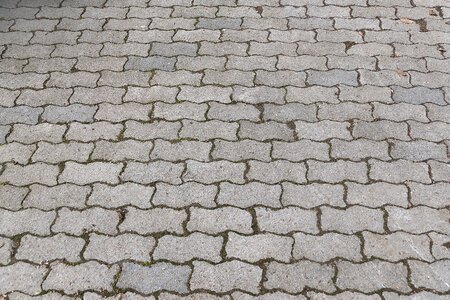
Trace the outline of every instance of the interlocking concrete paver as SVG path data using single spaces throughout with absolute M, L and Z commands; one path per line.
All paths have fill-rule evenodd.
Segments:
M 447 299 L 449 295 L 450 230 L 449 217 L 450 185 L 450 4 L 448 0 L 0 0 L 0 299 L 153 299 L 263 299 L 339 299 Z

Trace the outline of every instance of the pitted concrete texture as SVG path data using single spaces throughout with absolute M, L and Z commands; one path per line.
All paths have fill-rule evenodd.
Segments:
M 450 0 L 0 0 L 0 299 L 19 300 L 81 299 L 226 300 L 450 300 Z

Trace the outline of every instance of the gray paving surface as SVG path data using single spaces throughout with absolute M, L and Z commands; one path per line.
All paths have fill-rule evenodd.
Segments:
M 450 299 L 450 0 L 0 0 L 0 291 L 1 299 L 161 299 L 217 299 L 406 300 Z

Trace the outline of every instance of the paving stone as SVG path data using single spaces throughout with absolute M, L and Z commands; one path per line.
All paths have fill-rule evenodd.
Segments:
M 124 141 L 117 142 L 99 141 L 95 144 L 95 148 L 91 156 L 91 159 L 97 160 L 105 160 L 109 161 L 116 162 L 127 160 L 144 161 L 148 161 L 149 157 L 150 151 L 153 145 L 149 142 L 145 142 L 145 143 L 132 140 L 126 140 Z
M 77 122 L 94 122 L 94 115 L 97 111 L 97 107 L 93 106 L 89 106 L 80 104 L 73 104 L 66 106 L 56 106 L 50 105 L 44 108 L 44 112 L 41 116 L 41 120 L 51 123 L 68 123 L 76 121 Z
M 237 162 L 250 159 L 255 159 L 263 161 L 270 161 L 271 144 L 267 143 L 258 142 L 251 140 L 244 140 L 235 142 L 231 142 L 219 140 L 214 141 L 214 149 L 211 154 L 213 159 L 223 159 L 232 161 Z
M 448 219 L 449 212 L 443 209 L 434 209 L 423 206 L 414 207 L 407 209 L 391 206 L 386 207 L 388 214 L 387 225 L 390 230 L 393 231 L 401 230 L 406 232 L 418 234 L 433 231 L 445 234 L 449 234 L 450 231 L 446 220 Z M 417 222 L 410 222 L 413 218 Z
M 158 138 L 169 139 L 178 139 L 178 133 L 181 127 L 181 123 L 179 122 L 156 121 L 149 123 L 142 123 L 134 121 L 127 121 L 125 125 L 124 138 L 132 138 L 140 140 L 152 140 Z
M 109 266 L 111 267 L 92 261 L 73 266 L 59 263 L 52 265 L 50 272 L 43 283 L 42 286 L 44 290 L 54 289 L 58 290 L 62 290 L 66 293 L 71 294 L 86 290 L 99 291 L 112 291 L 112 287 L 116 273 L 118 273 L 119 269 L 117 265 Z
M 0 144 L 5 144 L 6 142 L 6 136 L 10 133 L 11 127 L 12 126 L 1 126 L 0 124 Z
M 382 233 L 384 232 L 384 223 L 382 210 L 363 207 L 364 206 L 352 206 L 345 209 L 340 209 L 325 207 L 321 207 L 321 226 L 323 230 L 340 232 L 350 234 L 365 230 Z
M 49 87 L 67 88 L 76 87 L 87 87 L 94 88 L 100 76 L 98 73 L 92 73 L 81 71 L 69 73 L 55 72 L 50 73 L 50 79 L 46 82 L 46 86 Z
M 217 203 L 223 205 L 230 205 L 244 208 L 256 205 L 262 205 L 270 207 L 280 207 L 281 186 L 275 185 L 268 185 L 257 182 L 253 182 L 243 185 L 232 184 L 226 182 L 220 184 L 220 189 L 217 198 Z
M 425 291 L 420 291 L 422 292 L 415 293 L 407 296 L 398 294 L 393 292 L 383 292 L 383 297 L 387 300 L 392 300 L 396 299 L 400 300 L 409 299 L 419 300 L 426 299 L 433 299 L 440 300 L 445 299 L 446 295 L 438 295 L 431 292 Z
M 261 208 L 257 207 L 255 210 L 258 228 L 264 232 L 270 232 L 278 234 L 287 234 L 294 231 L 301 231 L 311 233 L 318 233 L 317 224 L 317 216 L 315 212 L 295 207 L 289 207 L 277 210 L 266 208 Z
M 425 235 L 414 235 L 402 232 L 397 232 L 387 235 L 381 235 L 368 232 L 363 232 L 364 244 L 364 253 L 369 259 L 374 257 L 391 261 L 399 261 L 403 259 L 409 259 L 413 258 L 421 260 L 430 261 L 434 260 L 430 252 L 430 239 Z
M 250 180 L 254 180 L 259 181 L 266 183 L 272 184 L 281 182 L 286 181 L 298 183 L 306 183 L 306 166 L 302 163 L 294 163 L 286 161 L 278 160 L 271 162 L 249 161 L 249 170 L 246 177 Z
M 176 186 L 163 183 L 158 183 L 156 186 L 156 192 L 152 200 L 153 205 L 165 205 L 170 207 L 181 208 L 193 204 L 198 204 L 204 207 L 212 207 L 216 206 L 214 201 L 217 193 L 217 187 L 204 185 L 192 182 Z
M 448 140 L 450 135 L 448 129 L 450 125 L 449 123 L 437 122 L 433 122 L 425 124 L 413 121 L 409 121 L 410 129 L 410 134 L 413 139 L 422 139 L 435 142 L 440 142 L 444 140 Z
M 185 101 L 179 103 L 173 104 L 163 103 L 159 102 L 155 103 L 154 108 L 152 115 L 154 119 L 163 119 L 171 121 L 177 120 L 188 119 L 199 121 L 204 121 L 206 118 L 206 113 L 208 109 L 208 105 L 204 103 L 202 104 L 198 104 Z
M 103 235 L 93 234 L 89 235 L 89 242 L 83 254 L 84 258 L 88 259 L 93 259 L 110 264 L 127 259 L 137 261 L 142 261 L 146 262 L 151 260 L 150 254 L 156 243 L 154 237 L 145 237 L 137 235 L 124 233 L 124 234 L 113 237 Z
M 411 196 L 411 203 L 414 205 L 424 205 L 438 208 L 445 207 L 448 200 L 448 193 L 450 186 L 448 183 L 437 183 L 428 185 L 417 183 L 412 183 L 408 184 L 410 190 Z
M 285 69 L 297 71 L 303 71 L 307 69 L 324 70 L 326 69 L 326 57 L 321 57 L 309 55 L 303 55 L 295 57 L 289 56 L 279 56 L 277 66 L 278 69 Z
M 431 176 L 433 180 L 438 181 L 449 181 L 450 175 L 450 171 L 447 164 L 433 161 L 429 161 L 429 165 L 431 169 Z
M 106 122 L 97 122 L 90 124 L 86 124 L 75 122 L 70 124 L 69 128 L 65 136 L 69 140 L 74 140 L 82 142 L 89 142 L 101 139 L 104 140 L 117 140 L 118 136 L 122 132 L 123 126 L 122 124 L 114 124 Z
M 168 58 L 160 56 L 153 56 L 151 57 L 147 57 L 143 58 L 139 57 L 129 57 L 124 67 L 125 70 L 134 70 L 147 71 L 156 70 L 173 71 L 176 60 L 175 58 Z
M 0 105 L 2 106 L 9 107 L 13 107 L 16 99 L 19 96 L 20 92 L 21 91 L 11 91 L 6 89 L 0 88 L 0 94 L 1 100 Z
M 27 263 L 21 262 L 17 262 L 11 265 L 5 266 L 0 266 L 0 293 L 6 293 L 12 291 L 20 291 L 26 293 L 37 294 L 42 291 L 41 286 L 43 280 L 44 280 L 46 267 L 42 266 L 38 266 Z M 21 279 L 23 280 L 16 280 Z
M 93 185 L 93 189 L 88 198 L 85 204 L 92 205 L 97 205 L 108 208 L 113 208 L 131 205 L 141 208 L 149 208 L 152 206 L 150 200 L 155 191 L 154 187 L 140 185 L 133 183 L 125 183 L 114 186 L 110 186 L 106 184 L 98 183 Z
M 266 259 L 274 259 L 278 261 L 289 262 L 291 258 L 291 253 L 294 240 L 289 237 L 283 237 L 272 234 L 261 234 L 250 236 L 245 236 L 230 232 L 228 238 L 225 249 L 227 257 L 239 259 L 253 263 Z
M 355 121 L 353 129 L 353 136 L 356 138 L 365 138 L 373 140 L 384 140 L 390 138 L 407 141 L 411 139 L 408 134 L 408 127 L 406 123 L 398 123 L 390 121 L 384 120 L 369 122 L 363 121 Z
M 22 210 L 15 212 L 3 209 L 0 209 L 0 226 L 0 234 L 7 236 L 14 236 L 18 234 L 28 233 L 32 234 L 41 235 L 50 235 L 50 225 L 54 222 L 56 215 L 55 211 L 45 212 L 40 210 L 34 209 L 28 209 Z
M 424 161 L 430 159 L 443 160 L 443 161 L 447 160 L 447 150 L 445 145 L 433 143 L 425 141 L 414 141 L 408 142 L 394 141 L 391 151 L 391 156 L 395 159 L 404 159 L 414 161 Z
M 149 88 L 136 87 L 130 86 L 127 90 L 126 94 L 123 98 L 123 102 L 130 102 L 149 103 L 153 102 L 160 101 L 168 103 L 175 103 L 175 98 L 178 93 L 178 89 L 173 87 L 153 86 Z
M 421 122 L 428 122 L 426 115 L 426 111 L 424 106 L 418 105 L 413 105 L 405 103 L 401 103 L 397 104 L 387 105 L 375 103 L 374 106 L 373 116 L 378 119 L 385 119 L 389 120 L 398 121 L 415 120 Z
M 408 264 L 411 270 L 411 280 L 413 285 L 418 288 L 426 288 L 435 290 L 439 292 L 448 292 L 448 285 L 449 275 L 447 271 L 449 267 L 449 261 L 447 260 L 436 261 L 436 262 L 429 264 L 425 262 L 419 261 L 409 260 Z
M 62 142 L 63 136 L 66 130 L 66 126 L 60 125 L 56 125 L 48 123 L 42 123 L 37 125 L 15 124 L 12 130 L 8 137 L 8 142 L 12 142 L 15 141 L 26 144 L 30 144 L 35 143 L 41 141 L 45 141 L 54 143 L 58 143 Z
M 267 266 L 266 280 L 263 284 L 266 289 L 281 289 L 291 293 L 299 293 L 308 287 L 328 292 L 334 292 L 336 289 L 332 280 L 335 271 L 333 266 L 329 265 L 322 265 L 314 262 L 306 261 L 302 261 L 294 263 L 288 264 L 274 262 L 270 262 Z
M 376 101 L 386 103 L 392 103 L 393 101 L 391 97 L 392 92 L 390 88 L 386 87 L 381 87 L 375 86 L 365 85 L 360 87 L 342 86 L 340 87 L 340 91 L 339 98 L 344 101 L 353 101 L 361 103 L 366 103 Z
M 265 86 L 251 87 L 250 88 L 237 86 L 233 90 L 232 98 L 237 102 L 242 102 L 252 104 L 265 103 L 270 102 L 268 103 L 273 103 L 284 104 L 284 98 L 285 92 L 281 89 L 277 89 Z
M 329 160 L 329 148 L 328 144 L 324 143 L 316 142 L 308 140 L 299 140 L 301 141 L 286 143 L 288 142 L 273 142 L 273 146 L 272 155 L 273 158 L 285 159 L 291 161 L 302 161 L 308 159 Z
M 149 210 L 141 210 L 131 207 L 127 209 L 124 221 L 119 225 L 120 232 L 135 232 L 141 235 L 150 233 L 167 232 L 180 234 L 183 233 L 183 222 L 185 222 L 187 215 L 184 210 L 177 210 L 166 208 L 156 208 Z
M 119 175 L 123 167 L 122 163 L 117 164 L 97 162 L 90 163 L 85 165 L 73 162 L 66 162 L 64 169 L 59 178 L 59 182 L 63 183 L 68 182 L 83 185 L 95 182 L 104 182 L 112 184 L 117 184 L 119 181 Z
M 233 260 L 214 265 L 206 262 L 198 261 L 193 262 L 194 267 L 190 281 L 190 286 L 192 290 L 201 289 L 208 290 L 219 293 L 222 293 L 237 289 L 254 293 L 258 293 L 260 289 L 259 284 L 262 278 L 262 268 L 236 260 Z
M 245 166 L 243 163 L 234 163 L 226 161 L 217 161 L 208 163 L 198 162 L 193 160 L 189 160 L 186 164 L 186 171 L 183 175 L 183 181 L 194 181 L 202 183 L 209 184 L 222 181 L 227 181 L 235 183 L 241 184 L 245 182 L 244 178 Z
M 22 187 L 17 187 L 9 185 L 3 184 L 4 185 L 0 185 L 0 193 L 2 196 L 0 199 L 0 207 L 16 211 L 22 208 L 22 203 L 25 197 L 28 193 L 29 192 L 28 188 Z
M 184 120 L 182 123 L 182 128 L 178 135 L 182 138 L 194 139 L 201 141 L 206 141 L 212 139 L 237 140 L 237 133 L 239 125 L 236 123 L 231 123 L 215 120 L 203 122 L 200 122 L 188 120 Z
M 379 182 L 373 183 L 367 185 L 355 183 L 346 183 L 347 191 L 347 203 L 352 204 L 357 204 L 375 208 L 385 206 L 383 205 L 389 204 L 404 207 L 408 207 L 408 190 L 406 186 L 402 185 L 391 184 L 383 182 Z
M 6 265 L 10 263 L 11 262 L 12 250 L 13 243 L 12 240 L 5 238 L 0 238 L 0 265 Z
M 405 265 L 401 263 L 391 263 L 378 260 L 375 260 L 358 264 L 345 261 L 340 261 L 336 264 L 338 270 L 336 284 L 339 288 L 348 289 L 356 289 L 366 293 L 370 293 L 383 288 L 388 288 L 406 293 L 412 289 L 408 286 L 407 277 L 407 269 Z
M 337 139 L 333 139 L 331 142 L 331 156 L 335 158 L 347 159 L 356 160 L 362 160 L 368 158 L 376 158 L 382 160 L 391 160 L 388 152 L 389 146 L 387 142 L 383 141 L 374 141 L 367 139 L 362 139 L 347 141 Z
M 5 168 L 3 172 L 0 176 L 0 182 L 9 183 L 18 186 L 26 186 L 35 183 L 39 183 L 51 186 L 57 185 L 57 177 L 59 173 L 59 170 L 58 166 L 45 164 L 46 163 L 36 163 L 23 166 L 18 165 L 10 163 L 7 163 Z
M 171 291 L 179 293 L 188 293 L 188 288 L 187 286 L 189 278 L 192 271 L 190 267 L 185 265 L 175 265 L 164 262 L 160 263 L 156 263 L 149 266 L 144 266 L 132 263 L 126 263 L 123 265 L 121 274 L 117 283 L 117 287 L 124 289 L 132 289 L 142 293 L 149 294 L 160 290 Z
M 361 248 L 361 242 L 358 237 L 334 233 L 326 233 L 320 236 L 311 235 L 302 233 L 295 233 L 293 236 L 295 240 L 293 251 L 293 257 L 296 259 L 307 259 L 320 262 L 326 262 L 332 259 L 341 258 L 353 261 L 362 261 Z
M 58 44 L 55 49 L 52 53 L 52 57 L 56 57 L 73 58 L 77 57 L 80 55 L 94 57 L 98 57 L 99 53 L 102 48 L 102 45 L 98 45 L 87 43 L 79 43 L 75 45 Z
M 80 103 L 90 105 L 106 102 L 110 103 L 119 104 L 122 102 L 122 97 L 125 93 L 125 89 L 110 87 L 102 87 L 90 88 L 76 87 L 72 96 L 70 99 L 70 103 Z
M 449 258 L 450 256 L 450 249 L 448 246 L 450 239 L 447 235 L 431 232 L 427 235 L 431 238 L 432 244 L 432 249 L 431 247 L 432 254 L 436 259 L 440 259 Z
M 144 87 L 149 86 L 150 74 L 141 71 L 131 70 L 120 72 L 115 72 L 107 70 L 102 72 L 101 77 L 98 81 L 98 85 L 102 86 L 125 87 L 123 86 L 133 85 L 140 86 Z
M 39 264 L 40 263 L 59 259 L 68 261 L 69 262 L 77 262 L 81 260 L 80 254 L 85 244 L 84 240 L 80 238 L 72 237 L 62 234 L 58 234 L 51 237 L 46 237 L 44 238 L 27 235 L 21 238 L 20 244 L 15 257 L 20 260 L 28 260 Z
M 34 107 L 42 106 L 50 104 L 56 105 L 63 106 L 68 104 L 68 99 L 72 93 L 72 89 L 62 89 L 48 88 L 50 89 L 38 90 L 39 91 L 31 90 L 23 90 L 15 103 L 30 106 L 36 106 Z
M 290 103 L 288 104 L 280 105 L 276 105 L 268 104 L 264 105 L 263 120 L 271 120 L 281 122 L 289 122 L 297 120 L 309 121 L 312 122 L 317 120 L 316 113 L 317 115 L 317 110 L 315 106 L 309 105 L 307 106 L 302 104 L 296 103 Z
M 93 144 L 80 143 L 76 142 L 71 142 L 59 144 L 55 144 L 44 142 L 40 142 L 37 149 L 34 153 L 32 157 L 32 161 L 37 162 L 56 163 L 60 163 L 65 161 L 72 160 L 78 162 L 87 162 L 94 148 Z
M 328 295 L 324 293 L 311 292 L 307 292 L 307 294 L 310 298 L 312 300 L 342 300 L 346 299 L 369 300 L 380 300 L 381 298 L 380 296 L 376 294 L 368 295 L 362 293 L 350 291 L 346 291 L 336 294 L 332 295 Z
M 251 138 L 258 141 L 279 140 L 286 141 L 290 141 L 294 140 L 294 131 L 286 124 L 280 123 L 273 121 L 269 121 L 262 123 L 255 123 L 247 121 L 240 121 L 239 134 L 238 134 L 240 138 Z
M 162 161 L 153 161 L 155 162 L 145 163 L 131 162 L 127 164 L 124 170 L 120 175 L 121 180 L 147 184 L 160 181 L 173 184 L 180 184 L 182 174 L 185 168 L 183 164 L 179 163 L 173 163 Z
M 393 98 L 395 102 L 404 102 L 414 104 L 433 103 L 442 105 L 445 104 L 444 97 L 442 91 L 436 89 L 432 89 L 424 87 L 403 88 L 401 87 L 393 87 Z
M 373 160 L 369 160 L 369 178 L 376 180 L 383 180 L 392 183 L 402 183 L 406 181 L 412 181 L 426 183 L 431 183 L 430 177 L 428 171 L 428 166 L 424 163 L 415 163 L 410 161 L 404 160 L 399 160 L 391 162 L 385 162 Z
M 17 106 L 13 107 L 0 107 L 0 125 L 6 125 L 16 123 L 20 123 L 32 125 L 37 124 L 39 116 L 42 114 L 43 110 L 42 108 L 35 108 L 27 106 Z
M 62 232 L 74 235 L 81 235 L 87 232 L 95 232 L 109 234 L 116 234 L 117 232 L 116 226 L 119 222 L 119 215 L 117 212 L 96 207 L 81 211 L 71 210 L 67 208 L 63 208 L 58 211 L 58 216 L 55 223 L 52 226 L 52 232 Z
M 348 103 L 336 104 L 319 104 L 317 117 L 320 120 L 349 121 L 353 119 L 366 120 L 370 121 L 373 120 L 372 111 L 372 106 L 364 104 L 359 104 L 347 102 Z
M 182 86 L 180 92 L 178 96 L 178 100 L 184 100 L 196 103 L 201 103 L 209 101 L 224 103 L 231 103 L 231 98 L 230 100 L 232 89 L 230 88 L 226 88 L 211 86 L 194 87 L 192 86 Z
M 273 72 L 261 70 L 256 71 L 256 76 L 254 81 L 256 85 L 266 85 L 274 87 L 283 87 L 287 86 L 304 87 L 306 84 L 306 75 L 304 72 L 288 71 L 277 71 Z
M 170 161 L 180 161 L 189 159 L 193 159 L 199 161 L 209 161 L 209 154 L 212 148 L 212 143 L 208 142 L 192 141 L 187 141 L 183 140 L 174 142 L 161 140 L 157 139 L 159 140 L 155 140 L 153 149 L 150 157 L 153 159 L 160 159 Z
M 298 185 L 290 183 L 283 183 L 283 192 L 281 200 L 283 205 L 293 205 L 308 208 L 313 208 L 323 204 L 327 204 L 332 206 L 343 207 L 345 206 L 344 197 L 344 187 L 340 185 L 335 185 L 319 183 L 315 183 L 304 185 Z
M 198 231 L 213 234 L 224 232 L 229 230 L 240 233 L 249 234 L 253 232 L 252 227 L 252 217 L 249 212 L 238 208 L 227 206 L 213 209 L 207 209 L 195 207 L 190 207 L 190 217 L 186 226 L 187 230 L 191 232 Z
M 21 164 L 27 164 L 28 160 L 29 160 L 36 149 L 36 145 L 25 145 L 18 143 L 14 142 L 12 143 L 6 144 L 0 147 L 0 162 L 4 163 L 5 162 L 13 162 Z
M 47 210 L 55 209 L 61 207 L 84 208 L 87 195 L 91 192 L 91 187 L 79 186 L 71 184 L 64 184 L 50 187 L 34 184 L 29 187 L 30 191 L 23 201 L 23 207 L 32 207 Z
M 308 168 L 308 172 L 307 176 L 309 181 L 318 181 L 332 183 L 337 183 L 343 181 L 353 181 L 361 183 L 365 183 L 368 181 L 367 174 L 367 165 L 363 162 L 351 162 L 340 160 L 333 162 L 320 162 L 309 160 L 307 163 Z
M 199 259 L 214 262 L 220 262 L 222 259 L 220 255 L 223 242 L 223 237 L 214 237 L 199 233 L 193 233 L 185 237 L 180 237 L 167 235 L 158 239 L 158 243 L 152 255 L 153 259 L 158 260 L 168 260 L 179 263 L 183 263 L 195 259 Z
M 0 194 L 0 274 L 0 293 L 9 299 L 227 299 L 443 299 L 448 296 L 449 218 L 450 93 L 448 20 L 450 7 L 444 0 L 117 0 L 0 0 Z M 15 260 L 46 265 L 38 268 Z
M 296 132 L 299 138 L 310 139 L 316 141 L 322 141 L 326 140 L 330 138 L 338 138 L 346 140 L 351 140 L 350 131 L 350 123 L 346 122 L 340 122 L 325 120 L 317 122 L 312 123 L 301 121 L 296 121 L 295 126 Z

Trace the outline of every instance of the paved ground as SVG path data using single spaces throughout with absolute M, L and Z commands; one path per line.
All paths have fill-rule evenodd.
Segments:
M 11 299 L 294 299 L 417 299 L 450 299 L 450 87 L 450 0 L 0 0 L 0 293 Z

